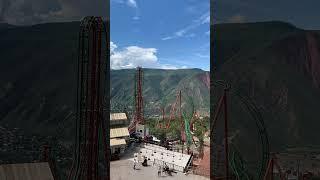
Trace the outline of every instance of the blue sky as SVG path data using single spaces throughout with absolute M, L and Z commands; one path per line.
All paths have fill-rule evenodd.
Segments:
M 111 5 L 110 8 L 111 62 L 111 69 L 133 68 L 139 65 L 146 68 L 160 68 L 165 69 L 188 68 L 199 68 L 206 70 L 210 70 L 210 37 L 209 33 L 210 11 L 209 13 L 210 4 L 210 0 L 110 0 Z

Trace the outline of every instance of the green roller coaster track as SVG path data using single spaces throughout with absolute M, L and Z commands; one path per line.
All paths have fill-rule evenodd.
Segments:
M 229 161 L 230 166 L 233 172 L 238 180 L 250 180 L 253 178 L 250 178 L 247 168 L 244 161 L 239 152 L 234 146 L 231 146 L 231 150 L 230 148 L 231 154 L 230 158 L 231 157 Z
M 228 163 L 229 163 L 238 179 L 242 180 L 250 179 L 256 179 L 254 178 L 262 179 L 263 176 L 266 170 L 269 157 L 269 144 L 268 135 L 264 123 L 263 118 L 258 108 L 253 101 L 253 100 L 243 94 L 237 89 L 233 89 L 224 81 L 220 80 L 212 83 L 215 89 L 218 85 L 226 87 L 224 88 L 230 90 L 229 94 L 234 96 L 240 103 L 243 109 L 247 111 L 256 125 L 257 131 L 258 132 L 262 149 L 261 156 L 261 162 L 259 163 L 259 167 L 257 167 L 257 172 L 255 178 L 249 177 L 246 168 L 245 164 L 239 152 L 233 147 L 230 152 L 231 158 Z M 215 122 L 213 122 L 211 129 L 215 128 Z M 213 169 L 215 169 L 215 164 L 213 164 Z
M 187 145 L 189 148 L 192 143 L 192 135 L 190 131 L 190 121 L 192 117 L 191 115 L 191 118 L 186 116 L 186 115 L 183 111 L 184 126 L 186 127 L 184 127 L 185 129 L 187 144 Z

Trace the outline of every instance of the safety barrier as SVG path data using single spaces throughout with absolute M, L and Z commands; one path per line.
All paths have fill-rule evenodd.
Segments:
M 184 167 L 177 165 L 176 165 L 172 163 L 166 162 L 162 160 L 156 159 L 154 159 L 154 164 L 158 166 L 163 166 L 163 168 L 166 164 L 170 169 L 172 169 L 176 171 L 184 172 Z

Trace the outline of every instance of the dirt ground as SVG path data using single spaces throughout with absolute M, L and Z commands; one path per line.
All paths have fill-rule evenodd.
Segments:
M 194 164 L 198 164 L 198 167 L 195 168 L 195 173 L 202 176 L 210 177 L 210 147 L 206 146 L 204 146 L 204 155 L 202 159 L 199 159 L 194 162 Z

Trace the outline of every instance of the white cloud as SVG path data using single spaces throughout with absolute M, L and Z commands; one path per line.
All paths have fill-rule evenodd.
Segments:
M 111 0 L 111 2 L 122 4 L 125 4 L 130 7 L 135 9 L 135 16 L 132 17 L 132 19 L 136 21 L 140 19 L 139 15 L 138 14 L 138 5 L 136 1 L 137 0 Z
M 169 37 L 165 37 L 160 40 L 169 40 L 175 38 L 172 36 L 167 36 Z
M 145 48 L 137 46 L 128 46 L 121 50 L 118 50 L 118 48 L 116 44 L 112 42 L 110 42 L 110 49 L 111 53 L 110 60 L 111 68 L 114 69 L 128 69 L 138 67 L 136 66 L 141 66 L 147 68 L 169 69 L 179 69 L 176 66 L 168 64 L 163 64 L 159 62 L 157 55 L 157 49 L 155 48 Z
M 196 36 L 196 34 L 194 33 L 192 33 L 185 36 L 191 38 Z
M 180 30 L 175 33 L 176 36 L 181 37 L 185 34 L 188 28 Z
M 231 16 L 228 20 L 229 23 L 242 23 L 246 21 L 246 17 L 242 15 L 238 14 L 237 15 Z
M 137 16 L 135 16 L 131 19 L 135 20 L 139 20 L 141 18 Z
M 135 8 L 137 8 L 137 4 L 135 0 L 128 0 L 127 3 L 128 6 Z
M 161 39 L 164 40 L 169 40 L 178 38 L 183 37 L 191 37 L 188 35 L 186 35 L 188 32 L 200 26 L 201 25 L 205 24 L 210 23 L 210 14 L 211 13 L 207 12 L 201 16 L 197 19 L 193 21 L 193 23 L 177 31 L 171 36 L 168 36 Z M 191 34 L 193 34 L 192 32 Z
M 210 23 L 210 16 L 208 15 L 204 20 L 203 18 L 202 24 Z
M 179 69 L 175 66 L 167 64 L 164 64 L 159 67 L 162 69 Z
M 197 54 L 193 54 L 196 56 L 200 58 L 210 58 L 210 56 L 205 54 L 195 53 Z
M 210 23 L 210 12 L 207 12 L 201 16 L 197 19 L 195 21 L 196 23 L 205 24 Z
M 115 49 L 117 48 L 117 45 L 115 44 L 111 41 L 110 44 L 110 50 L 111 54 L 113 54 Z
M 122 0 L 111 0 L 111 4 L 112 2 L 117 3 L 121 3 L 121 4 L 125 2 Z

